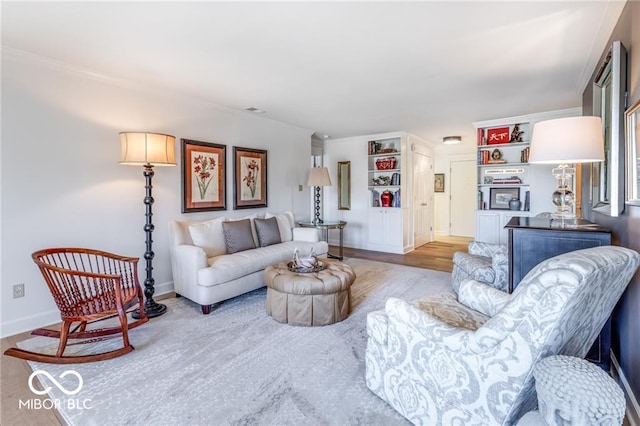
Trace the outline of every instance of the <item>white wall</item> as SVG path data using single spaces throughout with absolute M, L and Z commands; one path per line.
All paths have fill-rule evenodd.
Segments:
M 309 189 L 305 186 L 310 155 L 311 131 L 241 112 L 232 111 L 205 102 L 111 80 L 17 51 L 2 49 L 2 123 L 1 192 L 2 196 L 1 251 L 1 335 L 6 336 L 59 321 L 58 311 L 30 256 L 33 251 L 46 247 L 76 246 L 100 249 L 126 255 L 141 257 L 145 251 L 144 216 L 144 180 L 141 167 L 119 166 L 119 131 L 147 131 L 167 133 L 177 137 L 219 143 L 227 145 L 227 211 L 182 215 L 181 210 L 181 171 L 180 146 L 176 148 L 178 167 L 157 167 L 153 183 L 154 204 L 153 209 L 156 294 L 173 290 L 167 241 L 167 221 L 174 219 L 202 219 L 221 216 L 243 216 L 255 212 L 292 210 L 298 219 L 309 219 Z M 268 209 L 233 210 L 233 171 L 232 146 L 268 149 Z M 12 285 L 25 282 L 25 298 L 12 299 Z M 139 270 L 142 283 L 145 274 L 143 259 Z

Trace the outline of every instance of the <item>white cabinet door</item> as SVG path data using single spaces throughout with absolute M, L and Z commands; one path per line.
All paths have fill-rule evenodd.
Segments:
M 398 208 L 375 208 L 370 210 L 369 214 L 368 233 L 368 249 L 387 252 L 398 253 L 403 254 L 403 230 L 402 209 Z
M 501 223 L 500 212 L 484 210 L 476 212 L 476 241 L 491 243 L 500 243 L 500 231 Z

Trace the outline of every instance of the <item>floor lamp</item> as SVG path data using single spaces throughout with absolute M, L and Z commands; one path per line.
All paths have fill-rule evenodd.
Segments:
M 326 167 L 314 167 L 310 169 L 307 185 L 309 187 L 315 187 L 315 215 L 313 223 L 317 225 L 318 224 L 322 224 L 323 222 L 320 215 L 320 199 L 321 187 L 327 186 L 331 186 L 331 182 L 328 170 Z
M 144 200 L 146 208 L 146 222 L 144 228 L 146 235 L 146 250 L 144 256 L 146 263 L 146 278 L 144 282 L 144 292 L 145 296 L 144 311 L 147 317 L 152 318 L 162 315 L 167 309 L 165 305 L 156 303 L 153 299 L 155 281 L 152 274 L 153 267 L 152 263 L 154 255 L 152 248 L 152 235 L 154 228 L 152 221 L 152 207 L 154 200 L 152 196 L 152 178 L 154 174 L 153 166 L 175 166 L 175 137 L 163 134 L 140 132 L 121 132 L 120 136 L 121 144 L 121 155 L 120 164 L 129 165 L 143 166 L 143 174 L 146 180 L 146 194 Z M 134 311 L 132 315 L 136 319 L 140 317 L 139 311 Z

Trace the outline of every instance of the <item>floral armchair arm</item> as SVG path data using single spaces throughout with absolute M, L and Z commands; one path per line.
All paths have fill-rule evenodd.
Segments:
M 508 249 L 506 245 L 471 241 L 468 246 L 468 250 L 469 254 L 483 256 L 491 258 L 492 262 L 492 267 L 495 273 L 495 279 L 494 281 L 496 288 L 506 291 L 508 286 L 508 267 L 509 263 L 508 254 Z
M 389 298 L 385 305 L 385 311 L 388 317 L 389 335 L 395 331 L 405 336 L 420 336 L 419 338 L 433 343 L 433 344 L 446 346 L 450 350 L 459 351 L 464 345 L 464 343 L 474 332 L 470 330 L 453 326 L 442 321 L 417 308 L 411 304 L 399 299 L 393 298 Z
M 458 295 L 458 301 L 468 307 L 490 317 L 494 316 L 498 312 L 511 300 L 511 295 L 487 285 L 473 280 L 465 280 L 460 284 Z

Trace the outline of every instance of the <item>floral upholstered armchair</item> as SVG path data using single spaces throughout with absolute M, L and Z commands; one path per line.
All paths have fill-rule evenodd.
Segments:
M 640 263 L 640 255 L 633 250 L 612 246 L 603 246 L 563 254 L 542 262 L 530 271 L 511 295 L 473 280 L 462 281 L 457 299 L 453 293 L 443 293 L 411 304 L 395 298 L 388 299 L 384 310 L 370 312 L 367 319 L 366 383 L 371 390 L 414 424 L 506 425 L 515 423 L 523 414 L 535 408 L 537 403 L 532 372 L 538 361 L 550 355 L 560 354 L 583 358 L 599 333 Z
M 468 252 L 455 252 L 453 258 L 452 285 L 453 289 L 457 294 L 460 284 L 467 279 L 472 279 L 503 291 L 507 291 L 508 283 L 508 250 L 506 245 L 488 243 L 473 241 L 468 244 Z

